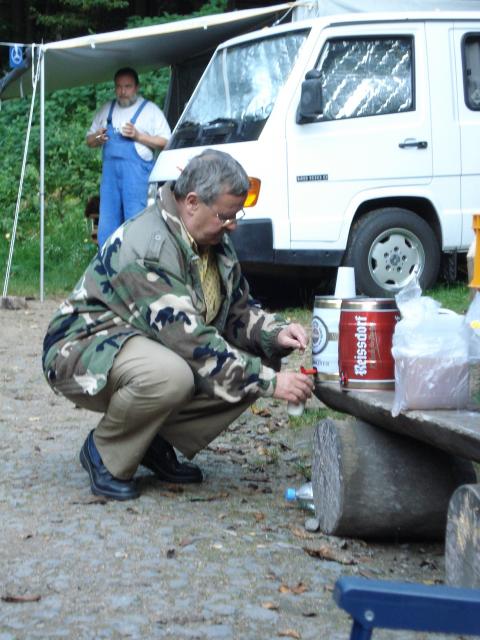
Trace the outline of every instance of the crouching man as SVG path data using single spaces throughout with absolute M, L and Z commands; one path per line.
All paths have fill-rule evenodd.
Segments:
M 157 203 L 119 227 L 92 261 L 67 300 L 63 302 L 51 321 L 44 342 L 43 367 L 49 386 L 79 406 L 103 414 L 95 429 L 90 432 L 80 452 L 80 462 L 89 475 L 92 493 L 120 500 L 132 499 L 140 495 L 133 475 L 140 464 L 150 469 L 163 481 L 182 483 L 202 482 L 202 472 L 194 463 L 178 461 L 174 447 L 191 460 L 261 395 L 299 403 L 310 397 L 313 385 L 310 377 L 294 372 L 279 372 L 281 357 L 296 349 L 304 349 L 308 341 L 303 327 L 262 310 L 252 299 L 229 236 L 240 218 L 250 182 L 243 168 L 229 154 L 208 149 L 190 161 L 175 183 L 163 185 Z

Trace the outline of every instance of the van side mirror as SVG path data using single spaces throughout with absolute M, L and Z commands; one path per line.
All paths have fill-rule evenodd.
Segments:
M 297 109 L 296 120 L 297 124 L 299 124 L 317 121 L 321 116 L 323 112 L 322 95 L 322 73 L 316 69 L 312 69 L 305 74 L 305 79 L 302 83 L 300 103 Z

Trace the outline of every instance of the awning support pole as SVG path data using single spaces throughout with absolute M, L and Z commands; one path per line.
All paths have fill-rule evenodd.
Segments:
M 44 302 L 44 224 L 45 202 L 45 112 L 45 66 L 44 61 L 45 59 L 43 47 L 40 50 L 40 62 L 41 66 L 40 79 L 40 301 Z

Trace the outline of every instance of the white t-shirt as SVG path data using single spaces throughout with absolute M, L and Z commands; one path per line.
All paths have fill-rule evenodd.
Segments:
M 138 117 L 135 126 L 139 131 L 148 135 L 159 136 L 169 139 L 171 134 L 171 130 L 163 113 L 155 104 L 149 101 L 145 106 Z M 112 119 L 112 126 L 119 131 L 124 123 L 131 120 L 144 98 L 138 95 L 136 102 L 129 107 L 122 107 L 116 102 L 113 110 Z M 107 126 L 107 119 L 111 104 L 111 100 L 101 107 L 95 116 L 87 135 Z M 153 158 L 153 151 L 148 147 L 138 142 L 134 142 L 136 150 L 143 159 L 148 161 Z

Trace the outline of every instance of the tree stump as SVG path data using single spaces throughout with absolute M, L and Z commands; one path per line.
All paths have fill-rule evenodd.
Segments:
M 28 305 L 26 299 L 27 298 L 15 296 L 4 296 L 0 298 L 0 308 L 10 310 L 17 310 L 24 309 L 28 308 Z
M 480 588 L 480 484 L 471 484 L 459 487 L 454 493 L 450 501 L 447 520 L 445 555 L 446 580 L 448 584 L 459 587 Z
M 375 427 L 363 421 L 351 418 L 343 421 L 324 420 L 316 426 L 313 447 L 312 482 L 314 502 L 321 529 L 324 533 L 340 536 L 374 538 L 441 539 L 445 533 L 449 499 L 460 484 L 477 481 L 472 462 L 451 455 L 416 440 Z

